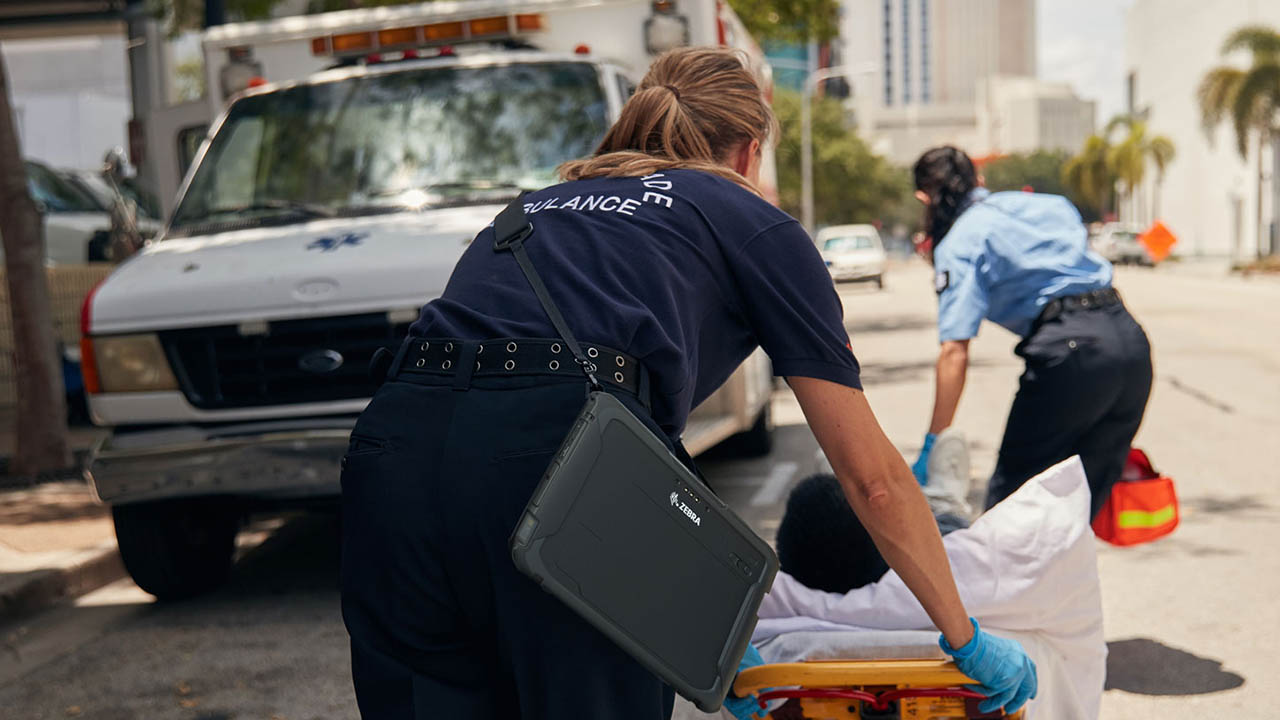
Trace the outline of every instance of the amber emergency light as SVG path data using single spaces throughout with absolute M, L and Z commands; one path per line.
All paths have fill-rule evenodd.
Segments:
M 488 41 L 513 37 L 525 33 L 545 30 L 545 20 L 543 14 L 509 14 L 453 21 L 361 32 L 345 33 L 316 37 L 311 40 L 312 54 L 318 56 L 345 56 L 366 55 L 385 50 L 402 50 L 426 46 L 453 45 L 469 41 Z

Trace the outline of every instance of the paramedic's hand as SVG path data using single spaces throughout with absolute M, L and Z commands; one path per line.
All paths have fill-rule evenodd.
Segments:
M 919 456 L 915 463 L 910 467 L 919 485 L 924 487 L 927 483 L 927 466 L 929 455 L 938 436 L 934 433 L 927 433 L 924 439 L 924 443 Z
M 981 712 L 993 712 L 1002 708 L 1007 715 L 1015 712 L 1030 699 L 1035 697 L 1037 690 L 1037 678 L 1035 665 L 1018 642 L 994 636 L 982 631 L 977 622 L 971 618 L 975 633 L 971 641 L 959 649 L 952 649 L 943 637 L 939 641 L 942 649 L 952 656 L 958 669 L 979 683 L 966 687 L 989 696 L 978 705 Z
M 755 694 L 744 698 L 736 697 L 731 689 L 723 704 L 724 708 L 728 710 L 737 720 L 750 720 L 754 717 L 754 713 L 762 711 Z M 738 670 L 739 673 L 746 669 L 764 664 L 764 660 L 754 645 L 748 644 L 747 650 L 740 662 Z

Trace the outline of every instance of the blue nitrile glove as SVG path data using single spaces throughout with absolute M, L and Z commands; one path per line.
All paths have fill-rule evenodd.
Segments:
M 927 462 L 933 446 L 937 438 L 936 433 L 927 433 L 924 439 L 924 443 L 919 456 L 916 461 L 911 467 L 913 473 L 919 485 L 923 487 L 927 484 L 928 477 Z
M 975 633 L 971 641 L 959 649 L 952 649 L 944 637 L 940 637 L 939 643 L 943 650 L 951 655 L 958 669 L 978 683 L 967 688 L 987 695 L 987 699 L 979 703 L 979 711 L 986 713 L 1002 708 L 1006 714 L 1011 714 L 1036 695 L 1038 686 L 1035 665 L 1018 642 L 988 634 L 981 630 L 977 621 L 971 618 Z
M 756 712 L 762 711 L 757 698 L 753 695 L 743 698 L 733 696 L 732 688 L 722 704 L 737 720 L 751 720 Z M 738 670 L 739 673 L 746 669 L 764 664 L 764 660 L 756 648 L 749 643 L 746 651 L 740 662 Z

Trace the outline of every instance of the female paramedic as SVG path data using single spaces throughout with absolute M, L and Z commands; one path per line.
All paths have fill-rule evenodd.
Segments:
M 924 447 L 913 469 L 922 484 L 927 481 L 927 461 L 936 435 L 951 424 L 967 375 L 969 340 L 975 336 L 983 319 L 990 319 L 1022 338 L 1014 352 L 1025 360 L 1025 370 L 1010 411 L 985 505 L 989 508 L 1014 492 L 1029 478 L 1071 455 L 1081 455 L 1092 494 L 1092 515 L 1097 514 L 1123 469 L 1128 450 L 1142 419 L 1152 383 L 1152 367 L 1148 339 L 1112 287 L 1112 266 L 1087 246 L 1086 230 L 1075 207 L 1063 197 L 1022 192 L 991 193 L 984 188 L 969 157 L 954 147 L 939 147 L 925 152 L 913 166 L 917 197 L 925 206 L 926 231 L 933 241 L 932 253 L 939 304 L 938 323 L 941 346 L 937 362 L 935 405 Z
M 761 155 L 775 123 L 760 87 L 738 54 L 722 49 L 683 49 L 659 57 L 593 156 L 561 167 L 565 183 L 525 196 L 533 231 L 526 249 L 570 327 L 602 369 L 605 386 L 679 452 L 678 439 L 690 411 L 729 376 L 759 343 L 791 386 L 859 517 L 944 635 L 941 641 L 998 705 L 1019 706 L 1035 693 L 1034 666 L 1017 643 L 985 634 L 965 616 L 933 518 L 912 473 L 880 429 L 860 389 L 859 367 L 848 344 L 840 303 L 816 248 L 797 222 L 763 200 L 754 190 Z M 485 229 L 466 250 L 441 297 L 426 305 L 357 426 L 344 462 L 342 596 L 358 703 L 364 718 L 659 719 L 672 714 L 673 691 L 513 566 L 507 542 L 528 499 L 584 402 L 586 385 L 512 255 L 493 251 L 493 229 Z

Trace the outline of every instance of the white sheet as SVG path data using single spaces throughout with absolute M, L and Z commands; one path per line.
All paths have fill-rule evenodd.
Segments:
M 1105 676 L 1106 652 L 1094 537 L 1088 523 L 1090 496 L 1082 465 L 1075 456 L 1038 475 L 1004 501 L 978 518 L 970 528 L 948 534 L 943 541 L 965 606 L 987 631 L 1020 641 L 1038 666 L 1039 694 L 1028 706 L 1028 717 L 1043 720 L 1097 720 Z M 758 645 L 785 633 L 815 631 L 916 630 L 933 629 L 932 622 L 896 573 L 891 571 L 878 582 L 842 595 L 809 589 L 782 572 L 761 605 L 753 641 Z M 794 661 L 804 657 L 765 656 L 769 662 Z M 767 648 L 782 648 L 786 643 L 768 643 Z

